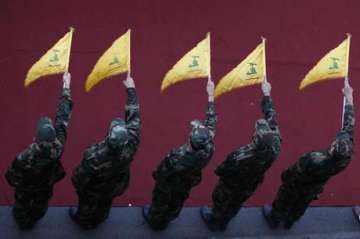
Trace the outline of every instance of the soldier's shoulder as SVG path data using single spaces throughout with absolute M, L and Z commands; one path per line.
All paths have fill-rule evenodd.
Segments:
M 171 150 L 171 154 L 174 155 L 184 155 L 188 150 L 188 148 L 186 144 L 184 145 L 182 145 L 176 148 L 174 148 Z
M 241 161 L 250 158 L 254 156 L 254 151 L 255 149 L 253 145 L 252 144 L 248 144 L 248 145 L 241 146 L 236 150 L 229 154 L 227 158 L 229 159 L 227 160 L 232 160 Z
M 90 145 L 85 149 L 84 153 L 84 157 L 85 159 L 92 158 L 97 154 L 104 148 L 105 144 L 102 140 L 101 142 L 95 143 Z
M 195 151 L 195 154 L 194 155 L 198 158 L 199 158 L 203 159 L 209 157 L 209 155 L 212 153 L 210 152 L 209 151 L 205 149 L 202 149 L 200 150 Z
M 96 143 L 95 143 L 88 146 L 87 149 L 89 151 L 98 151 L 104 148 L 106 145 L 105 141 L 101 141 Z
M 196 158 L 205 159 L 211 157 L 214 151 L 214 147 L 209 144 L 206 145 L 208 146 L 204 146 L 206 147 L 199 150 L 193 151 L 192 150 L 190 154 L 195 156 Z
M 308 153 L 309 157 L 314 158 L 323 158 L 327 156 L 325 155 L 327 155 L 325 151 L 312 151 Z
M 164 160 L 166 161 L 170 161 L 174 162 L 184 157 L 190 153 L 192 153 L 188 150 L 188 146 L 186 144 L 179 147 L 171 149 Z
M 20 153 L 17 155 L 16 160 L 19 161 L 23 161 L 33 157 L 38 150 L 39 152 L 39 148 L 36 143 L 31 143 L 30 145 Z
M 312 151 L 307 153 L 302 156 L 303 160 L 309 161 L 310 162 L 315 163 L 317 164 L 322 162 L 328 158 L 328 154 L 324 151 Z

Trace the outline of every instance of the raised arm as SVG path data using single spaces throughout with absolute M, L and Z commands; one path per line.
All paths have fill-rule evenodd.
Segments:
M 278 125 L 276 117 L 276 113 L 273 107 L 272 100 L 270 95 L 271 91 L 271 84 L 265 80 L 262 84 L 262 88 L 261 86 L 264 95 L 263 98 L 261 102 L 262 111 L 264 115 L 265 120 L 269 123 L 270 127 L 274 129 L 278 127 Z
M 353 103 L 353 90 L 351 86 L 349 85 L 348 80 L 345 80 L 345 86 L 342 91 L 344 95 L 345 99 L 345 106 L 343 114 L 343 121 L 342 130 L 347 132 L 348 133 L 352 136 L 353 136 L 355 123 L 355 115 Z
M 135 84 L 133 80 L 129 74 L 127 78 L 128 79 L 123 82 L 127 89 L 127 100 L 125 108 L 125 114 L 126 126 L 128 130 L 130 138 L 130 143 L 135 147 L 137 147 L 140 142 L 140 137 L 141 123 L 139 107 L 138 98 L 136 93 Z
M 207 84 L 208 102 L 207 110 L 206 115 L 205 125 L 210 131 L 213 138 L 215 136 L 215 132 L 217 120 L 217 116 L 215 111 L 214 94 L 214 82 L 210 79 L 209 79 Z
M 59 141 L 64 145 L 66 141 L 67 135 L 67 130 L 71 114 L 73 103 L 70 94 L 70 83 L 71 77 L 70 73 L 64 73 L 63 78 L 63 92 L 59 102 L 55 119 L 55 126 L 56 136 Z

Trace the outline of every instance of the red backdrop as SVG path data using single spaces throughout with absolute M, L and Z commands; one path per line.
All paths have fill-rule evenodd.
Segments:
M 27 70 L 44 52 L 72 26 L 77 29 L 74 34 L 70 68 L 72 75 L 72 95 L 75 103 L 68 134 L 68 139 L 62 160 L 68 176 L 55 187 L 52 205 L 67 205 L 76 203 L 76 196 L 70 182 L 70 176 L 73 169 L 80 162 L 84 148 L 89 144 L 103 139 L 111 119 L 124 114 L 125 90 L 121 83 L 126 75 L 121 75 L 105 81 L 86 94 L 83 89 L 85 79 L 98 58 L 113 40 L 130 28 L 132 29 L 132 74 L 135 79 L 140 99 L 143 124 L 141 145 L 131 168 L 132 173 L 130 186 L 126 193 L 115 201 L 116 205 L 142 205 L 150 201 L 153 184 L 151 172 L 170 149 L 187 141 L 190 120 L 204 117 L 207 99 L 205 89 L 206 83 L 205 79 L 188 81 L 169 88 L 165 93 L 160 94 L 160 83 L 167 70 L 186 52 L 202 39 L 209 30 L 212 34 L 212 72 L 215 82 L 241 61 L 260 41 L 260 36 L 267 36 L 267 60 L 268 78 L 273 86 L 272 94 L 278 114 L 283 140 L 281 155 L 266 175 L 265 181 L 246 205 L 257 205 L 272 202 L 280 182 L 280 173 L 306 151 L 327 147 L 333 139 L 340 126 L 342 98 L 341 92 L 342 80 L 335 80 L 312 86 L 302 92 L 298 92 L 298 84 L 306 73 L 320 57 L 343 40 L 347 31 L 352 33 L 350 76 L 355 92 L 355 104 L 358 104 L 360 69 L 360 31 L 359 18 L 360 2 L 356 0 L 290 1 L 285 0 L 269 1 L 254 0 L 232 1 L 118 1 L 94 1 L 0 0 L 0 75 L 0 105 L 1 111 L 0 124 L 1 154 L 0 204 L 10 204 L 13 200 L 13 193 L 3 177 L 4 172 L 19 151 L 24 149 L 32 140 L 38 118 L 44 114 L 54 115 L 62 84 L 62 77 L 58 75 L 39 80 L 32 87 L 25 89 L 23 83 Z M 259 104 L 262 95 L 259 85 L 243 89 L 221 97 L 217 100 L 218 123 L 216 139 L 216 152 L 210 164 L 204 171 L 202 183 L 193 190 L 187 204 L 194 205 L 210 203 L 211 193 L 217 179 L 212 172 L 230 151 L 241 145 L 248 143 L 253 133 L 254 123 L 261 115 Z M 354 155 L 353 161 L 343 173 L 331 179 L 316 205 L 348 205 L 360 202 L 359 167 L 358 154 Z M 356 139 L 360 136 L 357 130 Z

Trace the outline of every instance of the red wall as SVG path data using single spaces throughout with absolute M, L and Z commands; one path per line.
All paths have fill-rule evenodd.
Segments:
M 347 31 L 353 34 L 350 61 L 350 78 L 355 90 L 355 104 L 358 104 L 358 93 L 360 73 L 360 2 L 356 0 L 289 1 L 284 0 L 270 1 L 253 0 L 233 1 L 119 1 L 94 1 L 0 0 L 0 7 L 0 107 L 1 111 L 0 124 L 1 154 L 0 173 L 0 204 L 10 204 L 13 200 L 12 191 L 3 178 L 4 172 L 19 151 L 24 149 L 32 140 L 38 118 L 46 113 L 53 116 L 62 85 L 60 75 L 40 80 L 27 90 L 22 86 L 27 70 L 44 52 L 72 26 L 76 28 L 74 35 L 70 69 L 72 76 L 72 94 L 75 103 L 65 151 L 62 161 L 68 173 L 67 177 L 56 186 L 52 205 L 67 205 L 76 203 L 76 196 L 70 182 L 71 172 L 81 159 L 84 148 L 89 144 L 103 139 L 111 119 L 124 114 L 125 90 L 121 83 L 126 75 L 121 75 L 105 81 L 87 94 L 83 89 L 85 80 L 97 59 L 113 40 L 128 29 L 132 28 L 132 70 L 140 98 L 143 123 L 141 145 L 132 167 L 131 183 L 127 192 L 116 200 L 117 205 L 133 204 L 142 205 L 150 201 L 153 184 L 151 172 L 170 149 L 187 141 L 190 120 L 204 117 L 207 97 L 205 92 L 206 80 L 192 80 L 174 86 L 164 93 L 160 94 L 160 83 L 167 70 L 186 52 L 205 36 L 206 31 L 212 32 L 212 67 L 213 77 L 216 82 L 243 59 L 260 41 L 260 35 L 268 38 L 267 48 L 268 78 L 273 86 L 273 98 L 278 113 L 283 139 L 282 151 L 278 160 L 268 172 L 265 181 L 247 204 L 256 205 L 272 202 L 280 182 L 280 173 L 306 151 L 328 147 L 340 126 L 342 98 L 341 92 L 342 80 L 325 82 L 311 87 L 302 92 L 297 91 L 298 84 L 306 73 L 320 57 L 343 40 Z M 216 152 L 210 164 L 204 171 L 203 182 L 193 190 L 187 205 L 198 205 L 210 202 L 210 196 L 216 180 L 213 171 L 229 152 L 241 145 L 248 143 L 253 133 L 254 122 L 261 116 L 259 105 L 262 93 L 259 86 L 246 88 L 221 97 L 216 103 L 219 121 L 216 138 Z M 346 205 L 360 202 L 359 168 L 358 154 L 354 155 L 353 161 L 345 171 L 331 180 L 316 205 Z M 356 141 L 360 134 L 356 131 Z

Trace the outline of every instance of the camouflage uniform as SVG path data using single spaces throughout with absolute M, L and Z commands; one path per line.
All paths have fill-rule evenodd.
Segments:
M 153 177 L 156 183 L 153 193 L 152 203 L 147 216 L 147 220 L 151 227 L 162 229 L 172 220 L 177 218 L 192 188 L 201 182 L 202 174 L 202 170 L 208 163 L 213 155 L 214 149 L 213 137 L 214 137 L 217 118 L 215 111 L 215 106 L 213 102 L 208 102 L 207 118 L 204 125 L 211 133 L 210 141 L 201 149 L 197 151 L 186 144 L 170 151 L 170 152 L 160 164 L 157 169 L 153 173 Z
M 129 138 L 127 142 L 121 150 L 114 150 L 108 147 L 106 139 L 90 146 L 85 150 L 83 158 L 80 165 L 73 171 L 72 182 L 77 192 L 79 199 L 79 206 L 74 218 L 77 223 L 83 227 L 88 229 L 93 228 L 102 222 L 107 218 L 110 211 L 113 199 L 125 192 L 128 186 L 130 177 L 130 166 L 140 142 L 140 119 L 139 106 L 135 88 L 128 88 L 127 91 L 128 96 L 125 110 L 125 126 L 128 132 Z
M 51 143 L 47 143 L 46 149 L 35 142 L 29 145 L 27 149 L 18 155 L 15 160 L 6 172 L 5 176 L 9 184 L 15 188 L 15 203 L 13 209 L 14 218 L 20 227 L 27 228 L 32 227 L 35 222 L 43 217 L 47 211 L 48 207 L 48 200 L 52 197 L 54 184 L 59 181 L 65 176 L 65 172 L 60 160 L 62 155 L 67 136 L 66 132 L 70 118 L 72 107 L 72 102 L 69 89 L 64 89 L 56 114 L 55 127 L 56 139 Z
M 241 147 L 227 156 L 226 160 L 215 170 L 215 174 L 219 176 L 219 180 L 212 194 L 213 202 L 212 216 L 217 223 L 224 226 L 234 217 L 241 208 L 243 204 L 254 192 L 258 186 L 263 181 L 265 173 L 277 157 L 280 151 L 280 145 L 281 139 L 276 117 L 276 113 L 273 108 L 270 96 L 264 96 L 261 104 L 265 119 L 267 121 L 270 128 L 269 134 L 272 134 L 272 137 L 270 147 L 263 147 L 262 142 L 259 142 L 258 145 L 253 142 L 247 145 Z M 255 132 L 255 135 L 263 133 L 261 132 Z
M 353 137 L 355 120 L 354 107 L 348 103 L 345 108 L 344 122 L 342 130 L 337 136 L 336 140 L 333 143 L 335 147 L 334 153 L 330 155 L 329 150 L 313 151 L 302 155 L 296 163 L 283 172 L 281 177 L 283 183 L 280 187 L 276 198 L 272 205 L 271 218 L 275 221 L 282 221 L 287 223 L 288 227 L 301 218 L 307 208 L 312 201 L 317 199 L 319 194 L 322 192 L 325 185 L 330 178 L 345 169 L 350 162 L 353 152 Z M 340 136 L 346 139 L 339 143 Z

